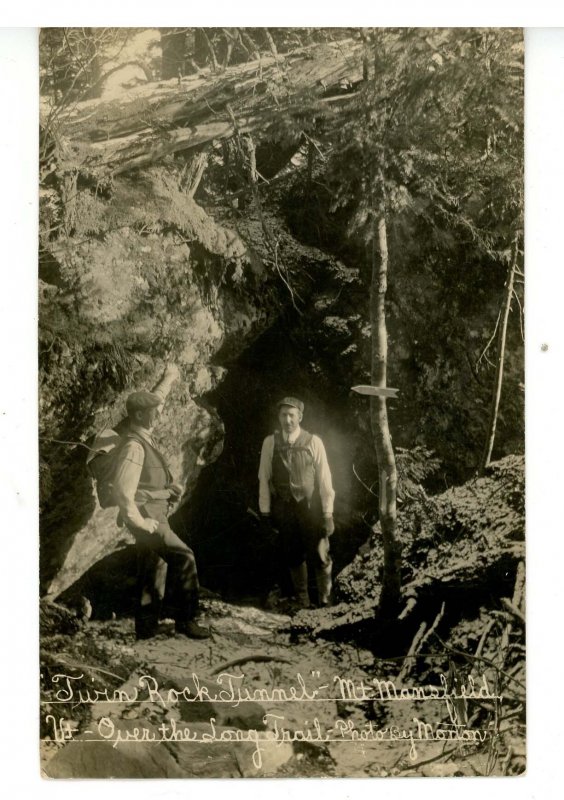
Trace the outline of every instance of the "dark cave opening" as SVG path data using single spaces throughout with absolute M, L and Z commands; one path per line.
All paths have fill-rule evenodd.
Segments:
M 258 470 L 262 440 L 276 427 L 277 403 L 284 396 L 295 395 L 306 403 L 302 428 L 320 436 L 325 444 L 336 494 L 334 517 L 336 528 L 331 540 L 334 576 L 350 561 L 371 531 L 355 508 L 362 506 L 356 495 L 364 490 L 356 484 L 352 471 L 352 464 L 363 437 L 347 409 L 348 390 L 332 386 L 324 377 L 313 374 L 307 351 L 294 336 L 293 321 L 291 317 L 282 319 L 254 342 L 235 362 L 226 364 L 229 372 L 218 388 L 206 397 L 206 401 L 217 410 L 225 426 L 224 450 L 216 461 L 203 469 L 190 499 L 171 517 L 171 524 L 196 552 L 201 583 L 230 600 L 265 598 L 275 583 L 288 590 L 284 571 L 280 569 L 277 550 L 267 542 L 258 517 Z
M 231 602 L 263 604 L 276 585 L 286 595 L 290 590 L 288 574 L 281 566 L 278 548 L 268 541 L 258 515 L 258 470 L 262 441 L 276 426 L 278 400 L 287 395 L 299 396 L 306 403 L 302 427 L 321 437 L 325 445 L 336 494 L 334 514 L 336 530 L 331 539 L 333 577 L 352 560 L 371 532 L 369 523 L 374 520 L 365 510 L 375 502 L 353 476 L 352 464 L 366 451 L 366 437 L 359 428 L 357 418 L 351 414 L 349 389 L 327 380 L 327 371 L 315 372 L 309 360 L 311 353 L 303 344 L 303 327 L 299 332 L 291 315 L 285 317 L 260 336 L 237 358 L 232 360 L 220 353 L 216 360 L 228 370 L 219 388 L 198 401 L 217 412 L 223 421 L 225 432 L 223 451 L 217 460 L 202 469 L 191 495 L 170 518 L 170 525 L 195 551 L 201 585 Z M 61 596 L 61 600 L 73 606 L 83 594 L 92 602 L 94 618 L 107 619 L 113 615 L 133 615 L 135 599 L 135 547 L 128 547 L 110 555 L 96 564 Z M 315 587 L 312 581 L 311 594 L 315 599 Z

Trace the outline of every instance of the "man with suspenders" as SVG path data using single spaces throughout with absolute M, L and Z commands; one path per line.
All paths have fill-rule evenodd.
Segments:
M 303 417 L 304 403 L 296 397 L 284 397 L 278 404 L 278 420 L 280 429 L 264 439 L 259 468 L 259 508 L 262 518 L 278 530 L 282 558 L 290 573 L 295 598 L 299 607 L 310 607 L 307 560 L 314 565 L 318 599 L 318 605 L 325 606 L 330 602 L 332 561 L 329 552 L 329 537 L 334 531 L 333 512 L 334 494 L 331 475 L 323 443 L 319 437 L 299 427 Z M 316 509 L 315 496 L 318 492 L 321 503 L 321 513 Z
M 121 433 L 123 442 L 118 453 L 113 482 L 113 492 L 120 511 L 120 517 L 135 537 L 138 559 L 138 594 L 135 618 L 136 635 L 138 639 L 150 638 L 158 632 L 159 617 L 164 594 L 164 572 L 170 593 L 176 632 L 192 638 L 209 638 L 209 632 L 195 622 L 199 601 L 199 586 L 194 553 L 170 528 L 167 518 L 169 503 L 178 500 L 183 489 L 174 482 L 165 459 L 158 449 L 152 435 L 152 431 L 164 403 L 168 386 L 178 374 L 172 370 L 166 376 L 168 382 L 165 391 L 142 391 L 131 393 L 126 402 L 128 417 Z

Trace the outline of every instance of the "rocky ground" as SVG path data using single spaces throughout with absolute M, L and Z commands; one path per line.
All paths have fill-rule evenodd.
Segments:
M 401 609 L 392 621 L 377 617 L 382 559 L 378 530 L 335 580 L 335 606 L 289 614 L 284 602 L 271 596 L 268 611 L 252 601 L 237 605 L 210 595 L 203 599 L 202 623 L 210 627 L 211 639 L 196 641 L 175 635 L 173 622 L 164 620 L 157 638 L 136 642 L 132 618 L 125 616 L 104 621 L 91 619 L 88 600 L 72 610 L 45 600 L 41 607 L 41 755 L 44 774 L 51 777 L 190 777 L 477 775 L 520 774 L 525 768 L 525 605 L 523 461 L 513 456 L 491 465 L 486 475 L 431 498 L 423 495 L 402 509 L 398 534 L 403 546 L 404 584 Z
M 414 716 L 434 725 L 449 717 L 443 702 L 379 702 L 355 700 L 353 695 L 340 696 L 338 677 L 353 679 L 355 685 L 393 676 L 390 667 L 367 650 L 352 645 L 294 636 L 290 617 L 249 607 L 235 607 L 219 601 L 206 601 L 204 620 L 211 627 L 212 639 L 198 642 L 174 635 L 172 621 L 162 623 L 162 633 L 152 640 L 135 642 L 132 619 L 86 623 L 75 634 L 56 634 L 42 638 L 41 765 L 46 777 L 216 777 L 450 775 L 486 774 L 491 769 L 492 747 L 440 741 L 417 742 L 413 751 L 409 740 L 376 741 L 351 738 L 350 730 L 397 730 L 397 737 L 413 727 Z M 210 719 L 215 721 L 215 741 L 160 741 L 161 725 L 170 737 L 173 730 L 187 729 L 200 740 L 212 732 Z M 231 697 L 235 688 L 245 690 L 243 702 L 221 702 L 201 691 L 204 685 L 212 696 L 222 689 Z M 396 686 L 420 686 L 428 681 L 405 676 Z M 187 686 L 195 702 L 168 693 L 171 687 L 179 692 Z M 274 731 L 288 731 L 287 740 L 267 741 Z M 290 693 L 295 686 L 297 700 L 274 694 L 274 687 Z M 331 741 L 316 741 L 318 726 Z M 515 735 L 512 756 L 523 738 Z M 156 735 L 157 741 L 139 741 L 144 737 Z M 496 761 L 494 775 L 504 768 Z M 312 697 L 317 687 L 323 699 Z M 307 741 L 307 731 L 313 732 L 313 741 Z

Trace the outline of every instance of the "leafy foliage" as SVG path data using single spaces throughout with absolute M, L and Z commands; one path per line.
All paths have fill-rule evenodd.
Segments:
M 522 227 L 523 189 L 523 47 L 519 30 L 466 30 L 384 29 L 370 33 L 369 66 L 374 75 L 359 85 L 348 103 L 338 104 L 310 133 L 318 142 L 309 190 L 303 172 L 296 180 L 286 208 L 295 233 L 308 242 L 332 250 L 349 265 L 359 267 L 360 282 L 326 311 L 328 315 L 346 317 L 361 309 L 363 321 L 345 342 L 341 334 L 333 346 L 353 357 L 355 374 L 366 375 L 370 361 L 370 341 L 365 335 L 369 253 L 378 215 L 386 214 L 391 265 L 388 290 L 389 384 L 400 387 L 400 402 L 391 406 L 392 431 L 399 447 L 427 446 L 436 451 L 451 479 L 462 480 L 476 468 L 485 437 L 494 367 L 487 353 L 496 324 L 512 244 Z M 508 334 L 508 359 L 496 447 L 498 455 L 523 449 L 523 380 L 522 286 L 520 282 Z M 350 372 L 350 357 L 343 369 Z
M 427 447 L 419 446 L 409 450 L 402 448 L 396 448 L 395 454 L 396 458 L 396 466 L 398 474 L 398 497 L 403 500 L 426 496 L 422 485 L 428 478 L 436 473 L 440 466 L 440 461 Z

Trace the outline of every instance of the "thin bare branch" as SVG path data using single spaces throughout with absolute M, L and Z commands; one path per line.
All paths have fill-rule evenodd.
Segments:
M 490 347 L 495 339 L 499 325 L 501 317 L 501 308 L 498 313 L 496 322 L 494 330 L 488 342 L 479 357 L 476 363 L 476 367 L 478 367 L 483 358 L 486 360 L 493 366 L 492 362 L 488 361 L 486 355 Z
M 517 291 L 513 288 L 513 295 L 518 304 L 519 312 L 519 317 L 521 338 L 523 342 L 525 341 L 524 330 L 524 314 L 521 302 Z
M 356 470 L 355 464 L 353 462 L 352 467 L 353 473 L 361 485 L 365 488 L 368 493 L 375 497 L 377 497 L 377 493 L 373 492 L 371 487 L 370 487 L 361 479 Z

